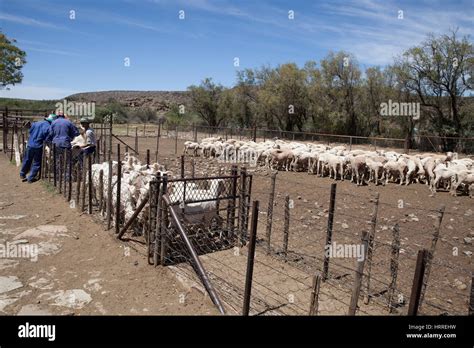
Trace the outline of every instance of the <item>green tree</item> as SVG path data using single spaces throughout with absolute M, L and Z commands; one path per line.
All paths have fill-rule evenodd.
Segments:
M 336 112 L 333 116 L 339 118 L 339 122 L 338 128 L 342 126 L 345 128 L 337 130 L 352 135 L 359 135 L 359 126 L 357 110 L 356 108 L 359 96 L 359 88 L 361 84 L 361 73 L 357 62 L 354 56 L 347 52 L 340 51 L 336 53 L 331 52 L 321 62 L 322 79 L 324 84 L 325 92 L 328 96 L 332 105 Z
M 22 82 L 23 76 L 21 70 L 26 62 L 26 58 L 25 60 L 26 53 L 17 47 L 15 46 L 16 40 L 12 39 L 8 39 L 4 34 L 0 32 L 0 89 L 9 88 L 6 86 L 18 84 Z
M 468 41 L 468 37 L 458 38 L 456 30 L 450 33 L 436 37 L 431 35 L 420 45 L 407 50 L 402 56 L 397 59 L 395 66 L 399 82 L 411 93 L 415 94 L 429 119 L 425 122 L 435 131 L 443 135 L 460 136 L 463 132 L 463 118 L 468 116 L 462 113 L 462 105 L 465 99 L 463 96 L 467 90 L 473 90 L 472 75 L 474 63 L 474 46 Z
M 214 83 L 211 78 L 205 78 L 199 86 L 191 85 L 188 89 L 190 95 L 191 105 L 192 109 L 211 127 L 217 127 L 222 124 L 226 116 L 218 113 L 219 102 L 222 92 L 224 89 L 222 85 Z
M 272 127 L 275 123 L 281 129 L 288 131 L 292 131 L 296 128 L 301 131 L 307 118 L 307 109 L 308 95 L 306 85 L 306 74 L 304 70 L 298 68 L 297 64 L 291 63 L 280 65 L 275 69 L 264 69 L 258 73 L 261 80 L 261 86 L 258 92 L 258 101 L 260 105 L 259 110 L 261 114 L 266 121 L 268 126 Z

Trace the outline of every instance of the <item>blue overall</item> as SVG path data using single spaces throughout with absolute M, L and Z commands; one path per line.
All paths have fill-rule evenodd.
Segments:
M 42 149 L 44 141 L 46 140 L 49 134 L 50 127 L 50 123 L 46 120 L 34 122 L 31 127 L 29 131 L 29 138 L 25 155 L 23 159 L 22 166 L 20 172 L 20 178 L 25 178 L 29 171 L 29 175 L 27 179 L 30 182 L 34 181 L 41 167 L 42 157 Z
M 48 141 L 50 141 L 55 145 L 56 155 L 56 161 L 54 164 L 56 175 L 59 175 L 59 167 L 65 159 L 65 152 L 70 151 L 71 147 L 71 141 L 80 134 L 76 126 L 72 122 L 68 120 L 63 117 L 58 117 L 51 125 L 51 127 L 48 138 Z M 67 173 L 69 172 L 67 167 Z

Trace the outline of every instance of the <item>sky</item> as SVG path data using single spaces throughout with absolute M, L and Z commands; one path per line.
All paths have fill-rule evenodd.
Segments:
M 183 90 L 209 76 L 226 87 L 235 83 L 237 70 L 293 62 L 301 66 L 308 60 L 319 61 L 331 51 L 343 50 L 354 54 L 362 69 L 376 65 L 385 66 L 406 49 L 422 42 L 429 33 L 442 34 L 457 28 L 459 34 L 474 37 L 474 0 L 410 0 L 400 1 L 352 0 L 286 0 L 88 0 L 0 0 L 0 30 L 9 38 L 17 40 L 17 45 L 27 53 L 27 63 L 22 69 L 24 76 L 22 83 L 0 91 L 0 97 L 35 99 L 59 99 L 76 92 L 111 90 Z

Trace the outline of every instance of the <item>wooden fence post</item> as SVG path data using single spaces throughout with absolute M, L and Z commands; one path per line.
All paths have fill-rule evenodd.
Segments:
M 409 305 L 408 310 L 408 315 L 413 316 L 417 316 L 419 306 L 421 293 L 423 284 L 423 280 L 425 271 L 426 260 L 428 252 L 425 248 L 421 250 L 419 250 L 417 258 L 415 271 L 412 286 Z
M 440 229 L 444 214 L 445 210 L 445 206 L 443 203 L 438 210 L 438 216 L 437 222 L 435 226 L 435 230 L 433 234 L 432 242 L 427 256 L 425 268 L 425 275 L 423 284 L 421 292 L 420 299 L 419 307 L 421 308 L 423 303 L 424 298 L 428 284 L 432 263 L 438 239 L 439 239 Z
M 328 215 L 327 234 L 326 238 L 325 249 L 331 247 L 332 241 L 333 223 L 335 207 L 336 194 L 336 190 L 337 184 L 332 182 L 331 186 L 330 199 L 330 203 Z M 322 279 L 324 282 L 328 278 L 329 264 L 329 254 L 325 253 L 324 259 Z
M 273 214 L 274 198 L 275 194 L 276 178 L 278 171 L 273 171 L 271 177 L 271 186 L 270 190 L 269 197 L 267 212 L 266 236 L 267 242 L 267 254 L 271 254 L 271 236 L 272 228 Z
M 290 199 L 289 195 L 285 196 L 284 217 L 284 229 L 283 234 L 284 232 L 283 239 L 283 254 L 286 258 L 288 250 L 289 233 L 290 219 Z
M 243 313 L 244 317 L 249 315 L 250 307 L 251 293 L 253 274 L 255 252 L 256 240 L 257 229 L 259 208 L 259 201 L 254 201 L 252 207 L 252 218 L 250 236 L 248 247 L 247 268 L 246 273 L 245 290 L 244 294 Z
M 314 316 L 318 314 L 319 295 L 321 279 L 321 275 L 320 274 L 313 276 L 312 290 L 310 300 L 310 305 L 309 314 L 310 316 Z
M 121 211 L 120 213 L 121 203 L 121 188 L 122 166 L 120 152 L 120 144 L 117 144 L 117 160 L 118 164 L 117 175 L 117 193 L 116 199 L 115 226 L 115 232 L 117 235 L 120 231 L 120 219 Z
M 391 280 L 388 291 L 388 299 L 389 313 L 393 313 L 393 307 L 392 303 L 393 299 L 393 296 L 395 292 L 397 279 L 398 275 L 399 255 L 400 251 L 400 241 L 399 226 L 397 222 L 393 227 L 392 230 L 393 239 L 392 243 L 391 254 L 390 268 L 391 274 Z
M 369 237 L 368 232 L 364 231 L 362 233 L 362 240 L 363 256 L 362 260 L 357 260 L 357 268 L 355 272 L 354 281 L 351 298 L 348 315 L 355 315 L 358 301 L 360 293 L 362 280 L 365 261 L 368 249 Z
M 146 151 L 146 163 L 148 169 L 150 165 L 150 151 L 148 148 Z
M 374 243 L 376 228 L 379 200 L 380 194 L 377 192 L 375 196 L 375 201 L 371 219 L 370 223 L 370 227 L 369 242 L 367 253 L 367 292 L 364 303 L 367 304 L 370 302 L 370 282 L 372 263 L 372 259 L 374 248 Z
M 195 161 L 193 157 L 191 160 L 191 177 L 194 178 L 195 176 Z
M 186 177 L 185 176 L 184 155 L 181 155 L 180 159 L 181 177 L 182 178 Z

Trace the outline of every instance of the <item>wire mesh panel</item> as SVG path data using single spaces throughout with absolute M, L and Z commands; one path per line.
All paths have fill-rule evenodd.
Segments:
M 231 248 L 237 245 L 245 245 L 248 234 L 248 204 L 250 197 L 250 184 L 251 177 L 246 175 L 237 175 L 233 169 L 233 175 L 216 177 L 161 180 L 160 190 L 154 193 L 159 211 L 157 217 L 152 222 L 156 224 L 154 237 L 157 241 L 155 247 L 160 249 L 161 260 L 167 264 L 173 264 L 186 261 L 190 259 L 183 247 L 183 240 L 177 230 L 178 226 L 170 217 L 172 213 L 178 218 L 188 237 L 194 249 L 198 255 L 206 254 Z M 167 196 L 167 201 L 163 201 L 163 195 Z

